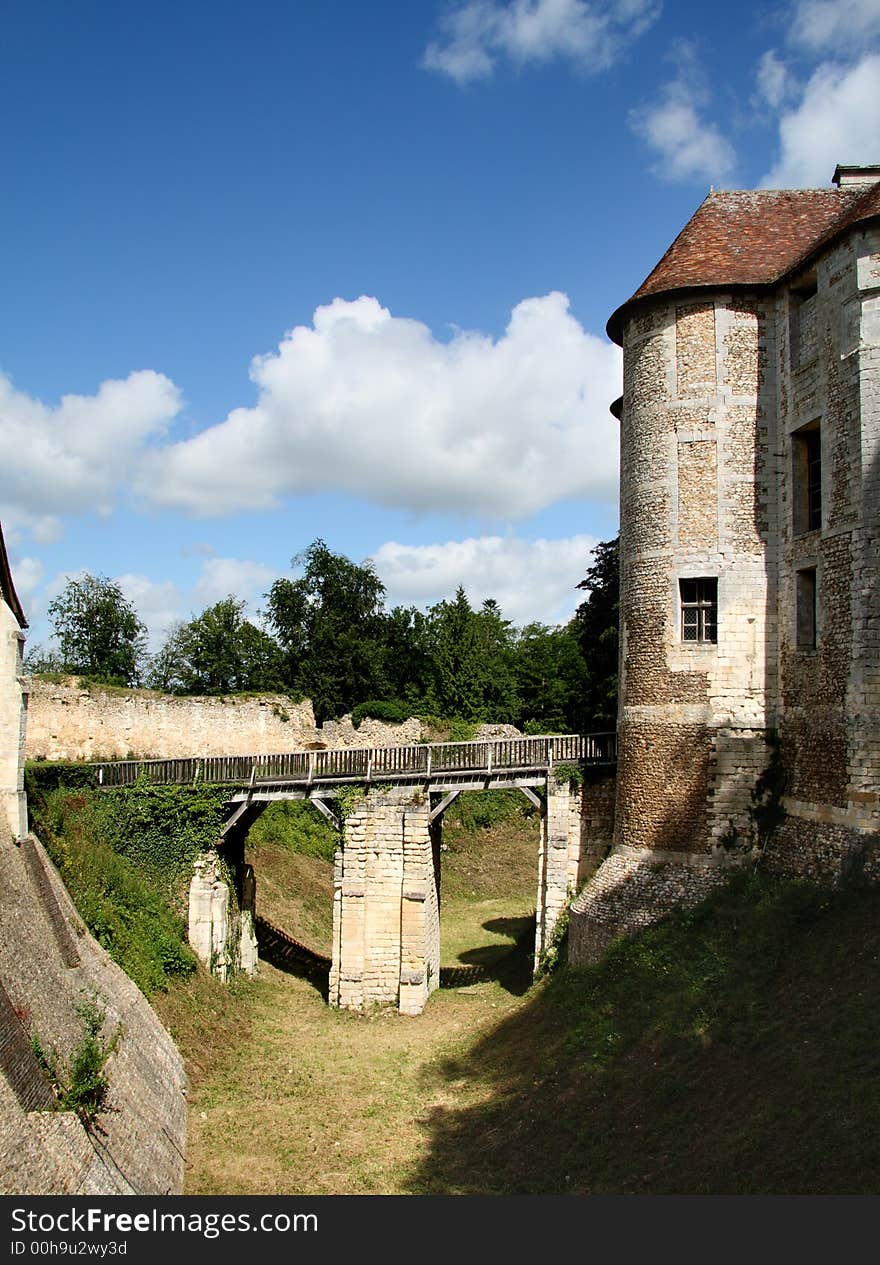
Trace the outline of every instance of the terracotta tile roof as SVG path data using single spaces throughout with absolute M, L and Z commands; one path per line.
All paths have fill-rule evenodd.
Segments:
M 27 621 L 16 593 L 13 582 L 2 532 L 2 525 L 0 525 L 0 597 L 11 609 L 21 628 L 27 628 Z
M 880 183 L 839 188 L 711 192 L 640 287 L 609 319 L 606 330 L 614 342 L 622 343 L 623 322 L 630 306 L 649 296 L 681 290 L 735 286 L 754 288 L 772 286 L 808 260 L 817 250 L 860 221 L 880 216 Z

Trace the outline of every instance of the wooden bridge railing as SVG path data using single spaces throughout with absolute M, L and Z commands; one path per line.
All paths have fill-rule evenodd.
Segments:
M 610 733 L 519 738 L 459 743 L 419 744 L 407 746 L 326 749 L 265 755 L 198 757 L 179 759 L 104 762 L 90 765 L 96 772 L 98 785 L 107 787 L 131 785 L 141 776 L 154 783 L 192 784 L 199 783 L 242 785 L 267 781 L 309 784 L 316 782 L 392 780 L 398 777 L 429 779 L 456 772 L 491 775 L 495 771 L 537 771 L 563 763 L 610 764 L 616 759 L 616 734 Z

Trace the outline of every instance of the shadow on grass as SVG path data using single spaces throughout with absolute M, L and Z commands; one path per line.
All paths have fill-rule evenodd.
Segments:
M 444 1101 L 425 1116 L 430 1148 L 406 1184 L 411 1193 L 525 1194 L 529 1193 L 866 1194 L 880 1191 L 880 893 L 834 895 L 758 877 L 740 879 L 698 910 L 679 915 L 613 947 L 596 967 L 562 970 L 539 984 L 520 1007 L 460 1058 L 436 1065 L 426 1074 L 425 1092 Z M 465 1084 L 470 1103 L 450 1107 L 450 1086 Z
M 260 958 L 280 970 L 309 982 L 321 995 L 326 1002 L 329 996 L 329 977 L 331 962 L 327 956 L 316 952 L 258 915 L 254 920 Z
M 459 953 L 458 964 L 440 968 L 440 988 L 459 988 L 486 982 L 496 982 L 513 996 L 522 996 L 532 984 L 535 916 L 527 916 L 492 919 L 482 924 L 485 930 L 510 937 L 514 944 L 485 945 Z

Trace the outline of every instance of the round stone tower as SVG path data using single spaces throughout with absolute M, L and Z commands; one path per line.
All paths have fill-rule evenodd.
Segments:
M 613 938 L 651 922 L 672 906 L 695 902 L 724 877 L 726 868 L 759 845 L 774 869 L 837 883 L 852 871 L 880 876 L 880 693 L 877 547 L 880 525 L 880 167 L 837 168 L 834 188 L 710 193 L 637 292 L 612 315 L 607 332 L 624 350 L 624 393 L 612 408 L 621 423 L 621 646 L 614 848 L 571 908 L 570 958 L 588 962 Z
M 621 318 L 625 388 L 621 404 L 621 659 L 616 843 L 632 848 L 704 856 L 734 843 L 747 831 L 751 786 L 767 759 L 764 733 L 775 725 L 774 647 L 768 415 L 771 354 L 768 310 L 755 294 L 664 295 L 640 304 Z

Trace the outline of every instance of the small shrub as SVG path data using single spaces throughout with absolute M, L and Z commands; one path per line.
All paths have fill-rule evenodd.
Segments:
M 36 1034 L 31 1035 L 31 1046 L 35 1056 L 49 1079 L 56 1097 L 57 1110 L 74 1111 L 88 1130 L 92 1129 L 100 1112 L 105 1109 L 109 1085 L 104 1068 L 118 1041 L 118 1030 L 109 1040 L 102 1035 L 106 1014 L 96 996 L 77 1007 L 77 1013 L 82 1023 L 82 1035 L 71 1056 L 66 1069 L 53 1046 L 47 1053 Z
M 353 726 L 358 729 L 363 720 L 368 718 L 387 723 L 401 723 L 409 719 L 412 714 L 411 706 L 400 700 L 370 700 L 359 704 L 353 709 L 351 714 Z
M 580 765 L 569 763 L 561 763 L 553 766 L 553 774 L 555 782 L 559 785 L 567 783 L 571 786 L 580 787 L 583 783 L 584 777 L 583 770 Z
M 114 819 L 111 792 L 72 792 L 60 787 L 35 804 L 34 827 L 60 872 L 81 917 L 93 935 L 147 996 L 166 989 L 172 977 L 189 974 L 196 969 L 196 958 L 187 945 L 184 919 L 174 910 L 175 888 L 167 871 L 116 851 L 118 822 Z
M 528 736 L 542 736 L 571 733 L 571 727 L 562 716 L 553 716 L 546 718 L 528 719 L 522 727 L 523 733 Z

